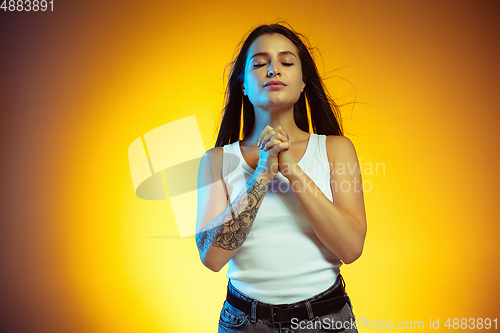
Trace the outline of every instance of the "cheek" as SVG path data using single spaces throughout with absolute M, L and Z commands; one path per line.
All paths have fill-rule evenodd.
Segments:
M 294 83 L 298 89 L 302 89 L 303 79 L 302 81 L 302 76 L 301 72 L 300 72 L 296 73 L 296 74 L 294 78 Z
M 252 76 L 251 74 L 246 76 L 246 89 L 252 91 L 254 91 L 258 89 L 258 82 L 257 78 L 253 75 Z

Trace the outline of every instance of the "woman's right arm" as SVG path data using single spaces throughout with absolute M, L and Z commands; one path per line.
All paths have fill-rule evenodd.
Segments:
M 218 271 L 238 252 L 249 233 L 266 192 L 272 176 L 256 170 L 234 201 L 228 207 L 226 193 L 221 176 L 223 150 L 220 146 L 210 150 L 202 157 L 198 177 L 198 204 L 196 241 L 201 259 L 205 266 L 214 271 Z

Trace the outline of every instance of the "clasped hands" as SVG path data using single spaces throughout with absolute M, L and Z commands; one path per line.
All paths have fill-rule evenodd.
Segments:
M 284 176 L 288 178 L 295 174 L 298 166 L 290 150 L 291 146 L 291 142 L 283 129 L 279 125 L 274 128 L 268 125 L 263 131 L 260 136 L 257 144 L 259 148 L 259 164 L 261 165 L 262 158 L 266 160 L 263 167 L 267 167 L 273 175 L 276 175 L 278 171 Z

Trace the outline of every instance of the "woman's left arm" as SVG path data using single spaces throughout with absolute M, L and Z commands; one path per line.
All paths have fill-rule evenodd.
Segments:
M 297 164 L 293 172 L 285 175 L 290 182 L 303 210 L 315 233 L 321 242 L 341 259 L 344 263 L 348 264 L 353 262 L 360 257 L 363 249 L 367 227 L 362 185 L 361 172 L 356 152 L 352 142 L 347 137 L 330 135 L 326 140 L 326 147 L 329 161 L 331 168 L 330 185 L 334 200 L 333 204 Z

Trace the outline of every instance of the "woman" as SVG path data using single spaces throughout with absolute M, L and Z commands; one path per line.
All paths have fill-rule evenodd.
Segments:
M 361 176 L 356 153 L 351 141 L 343 135 L 338 119 L 338 108 L 328 96 L 309 51 L 295 32 L 280 24 L 259 26 L 249 34 L 233 64 L 226 94 L 226 104 L 216 146 L 205 154 L 200 163 L 198 186 L 197 244 L 202 262 L 211 270 L 218 271 L 228 262 L 228 290 L 219 321 L 219 332 L 255 332 L 356 331 L 352 309 L 339 268 L 344 263 L 352 263 L 361 255 L 366 232 L 366 223 Z M 310 107 L 311 125 L 307 117 L 306 99 Z M 240 127 L 244 133 L 240 141 Z

